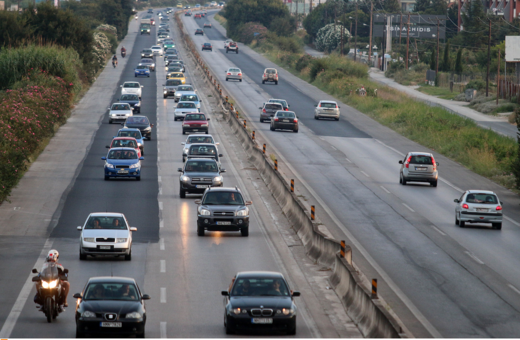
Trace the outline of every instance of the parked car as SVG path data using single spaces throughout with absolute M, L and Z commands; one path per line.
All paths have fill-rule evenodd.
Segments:
M 114 148 L 120 148 L 122 147 L 127 148 L 131 148 L 135 149 L 137 153 L 139 158 L 142 156 L 141 151 L 141 150 L 138 145 L 138 143 L 136 139 L 132 137 L 117 137 L 112 140 L 111 144 L 105 147 L 109 149 Z
M 123 94 L 119 99 L 119 103 L 126 103 L 130 105 L 130 107 L 134 109 L 132 113 L 140 113 L 141 101 L 138 95 L 136 94 Z
M 145 58 L 143 59 L 141 59 L 138 65 L 140 66 L 144 65 L 149 66 L 149 67 L 151 71 L 155 71 L 155 63 L 153 59 Z
M 317 121 L 318 120 L 322 118 L 332 118 L 338 121 L 340 117 L 340 109 L 339 111 L 340 106 L 334 101 L 322 100 L 316 105 L 315 106 L 315 110 L 314 117 Z
M 204 134 L 192 134 L 190 135 L 189 135 L 185 142 L 180 143 L 183 145 L 182 161 L 185 162 L 187 155 L 189 149 L 192 144 L 202 143 L 207 144 L 212 144 L 216 146 L 220 145 L 217 141 L 216 143 L 212 135 Z M 218 152 L 218 146 L 217 148 L 217 154 Z
M 293 132 L 297 133 L 299 129 L 298 123 L 298 119 L 294 111 L 277 111 L 274 116 L 271 120 L 270 131 L 274 131 L 278 129 L 288 130 L 292 130 Z
M 176 122 L 179 118 L 179 120 L 183 120 L 185 118 L 186 114 L 193 113 L 197 113 L 200 111 L 199 110 L 194 102 L 185 102 L 179 101 L 174 111 L 174 119 Z
M 110 107 L 106 109 L 109 110 L 108 114 L 109 120 L 109 124 L 112 124 L 113 121 L 120 120 L 125 120 L 131 116 L 133 115 L 133 110 L 130 105 L 131 104 L 125 103 L 115 103 Z
M 76 338 L 83 338 L 95 336 L 100 336 L 104 338 L 113 336 L 122 337 L 134 336 L 138 338 L 145 338 L 146 314 L 144 300 L 150 299 L 149 295 L 143 294 L 134 279 L 130 278 L 114 276 L 105 276 L 103 277 L 94 277 L 90 278 L 81 293 L 76 293 L 72 296 L 77 299 L 75 316 L 76 324 Z
M 180 173 L 179 182 L 180 186 L 179 193 L 180 198 L 185 198 L 187 194 L 202 194 L 209 187 L 219 187 L 223 186 L 223 178 L 220 174 L 227 171 L 224 169 L 220 169 L 219 164 L 214 159 L 208 158 L 189 158 L 183 168 L 177 168 Z
M 428 182 L 432 187 L 437 187 L 438 177 L 438 172 L 437 168 L 438 164 L 435 160 L 433 154 L 422 152 L 408 152 L 404 159 L 399 161 L 401 165 L 399 183 L 405 185 L 409 182 Z
M 205 43 L 203 44 L 202 45 L 202 51 L 207 50 L 212 51 L 212 47 L 211 43 Z
M 197 236 L 204 236 L 206 231 L 240 231 L 243 236 L 249 236 L 249 210 L 248 205 L 252 205 L 252 201 L 245 201 L 240 190 L 237 187 L 233 188 L 226 187 L 216 188 L 209 188 L 205 191 L 202 200 L 195 200 L 195 203 L 198 204 L 197 213 Z
M 226 72 L 226 81 L 228 81 L 229 79 L 236 80 L 240 80 L 238 81 L 242 82 L 242 73 L 241 69 L 232 67 L 233 68 L 229 68 Z
M 262 107 L 258 108 L 261 109 L 260 116 L 260 122 L 264 122 L 266 120 L 271 120 L 274 116 L 277 111 L 283 111 L 283 107 L 281 104 L 277 103 L 273 103 L 265 102 Z
M 138 145 L 141 150 L 141 155 L 144 155 L 144 140 L 141 133 L 139 129 L 131 128 L 125 128 L 118 130 L 118 131 L 117 135 L 113 138 L 122 137 L 132 137 L 136 139 L 138 143 Z
M 241 331 L 269 331 L 281 332 L 291 335 L 296 335 L 296 326 L 297 308 L 293 298 L 300 296 L 300 292 L 291 290 L 288 284 L 282 274 L 277 272 L 255 271 L 253 272 L 240 272 L 236 274 L 231 283 L 228 290 L 224 290 L 220 293 L 224 296 L 224 323 L 226 334 L 232 334 Z
M 168 79 L 170 80 L 166 80 L 166 82 L 163 86 L 163 96 L 164 98 L 168 98 L 170 96 L 176 96 L 174 97 L 176 100 L 177 90 L 179 85 L 182 85 L 182 80 L 178 79 Z
M 175 95 L 175 101 L 178 102 L 182 96 L 183 94 L 187 93 L 196 92 L 196 91 L 192 85 L 179 85 L 176 90 Z
M 135 77 L 142 76 L 150 77 L 150 70 L 149 66 L 145 65 L 139 65 L 135 68 L 134 73 Z
M 190 113 L 185 116 L 182 126 L 182 132 L 183 136 L 186 132 L 205 132 L 207 135 L 209 132 L 209 122 L 210 118 L 206 117 L 204 113 L 200 113 L 196 114 Z
M 121 93 L 122 95 L 127 94 L 135 94 L 139 96 L 140 99 L 142 96 L 142 88 L 145 87 L 139 84 L 141 83 L 137 82 L 127 81 L 129 82 L 124 82 L 123 85 L 119 85 L 122 89 Z
M 204 33 L 203 29 L 199 28 L 197 28 L 195 32 L 195 35 L 204 35 Z
M 503 216 L 502 203 L 494 192 L 485 190 L 466 190 L 459 199 L 455 199 L 454 202 L 458 204 L 455 209 L 455 224 L 462 228 L 466 227 L 466 223 L 491 223 L 493 229 L 498 229 L 499 231 L 502 227 Z
M 104 179 L 108 180 L 112 177 L 127 177 L 134 178 L 139 182 L 141 178 L 141 160 L 145 160 L 143 156 L 139 157 L 134 148 L 111 148 L 108 152 L 106 157 L 100 158 L 105 161 L 104 168 Z
M 279 80 L 277 70 L 273 68 L 266 68 L 264 71 L 262 78 L 262 84 L 264 84 L 267 82 L 274 82 L 276 86 L 277 85 Z
M 149 119 L 145 116 L 136 115 L 131 117 L 130 117 L 126 120 L 124 124 L 124 128 L 132 128 L 139 129 L 143 138 L 147 138 L 149 140 L 153 139 L 152 138 L 152 129 L 154 125 L 150 123 Z
M 237 55 L 239 52 L 238 44 L 235 42 L 231 42 L 227 45 L 226 52 L 226 53 L 231 52 L 235 52 Z

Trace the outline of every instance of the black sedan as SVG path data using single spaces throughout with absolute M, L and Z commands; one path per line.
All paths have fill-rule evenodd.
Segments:
M 141 101 L 138 95 L 134 94 L 125 94 L 120 96 L 119 103 L 127 103 L 134 109 L 134 113 L 140 113 Z
M 146 116 L 142 116 L 134 115 L 135 116 L 131 116 L 126 119 L 125 123 L 122 123 L 123 126 L 124 124 L 124 128 L 132 128 L 139 129 L 141 133 L 143 138 L 147 138 L 149 140 L 153 139 L 152 138 L 152 129 L 153 125 L 152 123 L 151 125 L 149 120 Z
M 147 295 L 143 295 L 134 279 L 122 277 L 95 277 L 89 279 L 82 293 L 77 293 L 72 296 L 79 300 L 76 306 L 75 321 L 76 319 L 76 337 L 81 338 L 94 335 L 127 337 L 134 335 L 139 338 L 145 338 L 145 333 L 146 315 L 144 301 L 151 298 Z
M 293 297 L 301 296 L 299 292 L 292 292 L 282 274 L 277 272 L 269 272 L 260 271 L 256 272 L 239 272 L 232 281 L 231 289 L 223 291 L 225 311 L 224 320 L 224 325 L 226 330 L 226 334 L 230 334 L 241 331 L 243 332 L 252 331 L 256 332 L 261 331 L 271 331 L 282 332 L 292 335 L 296 334 L 296 322 L 297 308 L 293 300 Z
M 298 119 L 294 111 L 277 111 L 275 115 L 271 120 L 270 130 L 275 131 L 276 129 L 291 130 L 296 133 L 298 132 L 299 128 L 298 123 Z
M 223 180 L 221 173 L 225 172 L 225 169 L 219 169 L 219 164 L 214 159 L 200 158 L 189 158 L 184 167 L 185 168 L 178 168 L 178 170 L 181 174 L 179 179 L 180 183 L 180 190 L 179 192 L 180 198 L 185 198 L 187 193 L 194 194 L 202 194 L 208 187 L 219 187 L 223 185 Z
M 202 46 L 202 51 L 207 50 L 208 50 L 212 51 L 212 47 L 211 43 L 204 43 Z
M 203 29 L 199 28 L 197 30 L 196 28 L 195 35 L 204 35 L 204 33 Z

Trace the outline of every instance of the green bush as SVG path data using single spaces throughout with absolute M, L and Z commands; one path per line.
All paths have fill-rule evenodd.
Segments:
M 295 65 L 295 69 L 299 72 L 310 65 L 310 64 L 315 58 L 307 54 L 305 54 L 300 56 Z
M 476 80 L 472 80 L 466 85 L 465 89 L 472 89 L 481 90 L 486 88 L 486 83 L 484 80 L 478 79 L 474 79 Z
M 497 113 L 514 112 L 517 108 L 518 107 L 516 104 L 510 103 L 511 104 L 507 104 L 501 105 L 492 111 L 492 113 L 496 114 Z

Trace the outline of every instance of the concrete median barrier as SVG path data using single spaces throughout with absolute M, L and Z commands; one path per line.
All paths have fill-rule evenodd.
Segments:
M 248 155 L 248 159 L 255 167 L 275 199 L 293 226 L 302 242 L 309 257 L 319 263 L 331 268 L 333 272 L 330 279 L 338 295 L 341 299 L 350 317 L 354 320 L 365 337 L 407 337 L 402 332 L 398 322 L 378 299 L 372 299 L 370 292 L 352 266 L 352 249 L 347 245 L 343 246 L 344 257 L 340 256 L 341 245 L 340 241 L 328 237 L 318 229 L 318 224 L 312 221 L 309 212 L 291 189 L 290 183 L 276 170 L 274 165 L 264 151 L 264 147 L 257 144 L 254 138 L 247 129 L 247 123 L 239 117 L 236 107 L 233 107 L 234 98 L 224 90 L 213 73 L 198 54 L 198 50 L 185 30 L 178 13 L 174 17 L 179 27 L 182 38 L 188 52 L 196 62 L 197 67 L 204 76 L 204 80 L 213 93 L 211 94 L 218 98 L 224 114 L 224 118 Z

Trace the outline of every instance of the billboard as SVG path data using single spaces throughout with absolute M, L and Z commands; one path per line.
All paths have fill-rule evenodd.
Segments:
M 414 26 L 410 25 L 409 38 L 432 39 L 437 39 L 437 26 Z M 407 37 L 407 26 L 403 22 L 402 31 L 401 30 L 400 23 L 393 23 L 390 27 L 392 38 Z M 383 37 L 384 25 L 374 25 L 373 33 L 374 37 Z M 439 26 L 439 35 L 440 39 L 444 39 L 446 31 L 444 26 Z
M 403 15 L 402 17 L 398 14 L 376 14 L 373 18 L 374 22 L 373 31 L 374 37 L 383 37 L 384 24 L 390 19 L 390 24 L 389 28 L 391 33 L 392 38 L 406 37 L 408 28 L 407 26 L 408 18 L 410 19 L 409 34 L 410 38 L 431 39 L 437 39 L 437 22 L 439 22 L 439 38 L 444 40 L 446 32 L 446 26 L 445 28 L 446 19 L 446 15 Z
M 505 39 L 505 61 L 508 62 L 520 62 L 520 36 L 506 36 Z

